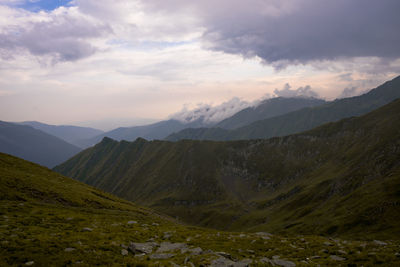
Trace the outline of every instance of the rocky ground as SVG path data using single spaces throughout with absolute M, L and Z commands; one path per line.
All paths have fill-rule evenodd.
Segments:
M 95 213 L 90 209 L 67 207 L 54 209 L 52 204 L 38 204 L 15 201 L 1 201 L 0 218 L 0 266 L 91 266 L 95 265 L 124 266 L 319 266 L 369 266 L 381 264 L 395 266 L 400 266 L 400 241 L 360 240 L 347 240 L 317 236 L 281 236 L 263 232 L 251 233 L 224 232 L 181 225 L 161 217 L 141 215 L 127 211 L 99 210 Z

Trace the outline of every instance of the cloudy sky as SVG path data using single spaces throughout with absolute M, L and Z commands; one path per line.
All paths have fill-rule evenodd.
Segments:
M 13 121 L 35 120 L 55 124 L 72 124 L 105 120 L 132 123 L 143 123 L 147 118 L 161 119 L 193 109 L 221 105 L 233 111 L 265 97 L 306 95 L 332 99 L 356 95 L 400 74 L 400 0 L 228 0 L 73 0 L 0 0 L 0 120 Z

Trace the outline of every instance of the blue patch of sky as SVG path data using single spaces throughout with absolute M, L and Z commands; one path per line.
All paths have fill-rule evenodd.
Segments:
M 18 4 L 19 7 L 30 11 L 37 12 L 42 10 L 46 11 L 50 11 L 55 9 L 61 6 L 68 6 L 72 5 L 70 0 L 26 0 Z

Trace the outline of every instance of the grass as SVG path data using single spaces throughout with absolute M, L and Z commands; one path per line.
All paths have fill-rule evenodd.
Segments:
M 93 266 L 97 265 L 116 266 L 172 266 L 176 264 L 188 266 L 189 262 L 196 266 L 205 266 L 210 264 L 216 259 L 221 257 L 218 252 L 235 261 L 249 259 L 255 267 L 268 265 L 266 258 L 272 261 L 274 257 L 291 261 L 300 266 L 308 264 L 333 265 L 339 263 L 330 257 L 335 254 L 345 259 L 342 263 L 369 266 L 380 264 L 400 265 L 400 240 L 385 240 L 386 246 L 373 241 L 333 239 L 319 236 L 281 235 L 262 234 L 243 232 L 227 232 L 185 225 L 169 217 L 120 199 L 91 187 L 55 173 L 45 168 L 5 154 L 0 154 L 0 186 L 1 190 L 0 209 L 0 266 L 21 266 L 31 262 L 36 266 Z M 163 242 L 185 243 L 188 249 L 201 248 L 202 253 L 198 255 L 188 250 L 170 251 L 171 259 L 153 259 L 152 254 L 142 255 L 134 255 L 130 250 L 126 256 L 121 253 L 132 242 L 151 242 L 159 244 Z M 88 227 L 92 231 L 84 231 Z

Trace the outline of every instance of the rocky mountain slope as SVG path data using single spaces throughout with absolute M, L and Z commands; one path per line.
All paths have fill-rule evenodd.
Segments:
M 116 141 L 106 138 L 99 144 L 80 153 L 54 169 L 59 172 L 124 198 L 153 208 L 193 224 L 231 230 L 264 230 L 283 233 L 322 234 L 340 236 L 362 237 L 371 236 L 383 237 L 400 236 L 400 99 L 366 115 L 328 124 L 304 133 L 271 139 L 227 142 L 197 141 L 190 140 L 175 142 L 138 140 L 134 142 Z
M 255 233 L 225 232 L 208 229 L 185 226 L 165 216 L 123 200 L 29 162 L 4 154 L 0 153 L 0 265 L 11 266 L 68 266 L 72 265 L 87 266 L 233 266 L 291 266 L 307 264 L 318 265 L 357 264 L 364 265 L 387 264 L 396 265 L 400 264 L 399 241 L 367 240 L 358 241 L 316 236 L 283 236 L 262 232 Z
M 188 128 L 167 137 L 166 140 L 175 141 L 185 139 L 210 140 L 239 140 L 248 139 L 267 138 L 292 134 L 308 130 L 321 125 L 325 123 L 337 121 L 344 118 L 363 115 L 392 101 L 400 97 L 400 76 L 387 82 L 363 95 L 359 96 L 332 101 L 320 106 L 310 107 L 291 112 L 283 115 L 257 121 L 249 125 L 228 131 L 221 128 L 204 128 L 194 129 Z

